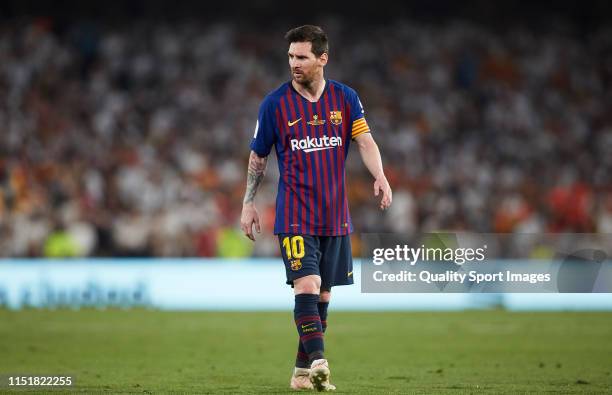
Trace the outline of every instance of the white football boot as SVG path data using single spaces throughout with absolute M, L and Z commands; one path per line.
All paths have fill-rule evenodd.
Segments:
M 336 387 L 330 383 L 330 370 L 326 359 L 319 359 L 312 362 L 309 375 L 310 381 L 313 385 L 314 389 L 320 392 L 325 391 L 335 391 Z
M 293 374 L 290 381 L 290 388 L 294 390 L 311 390 L 314 388 L 311 382 L 309 377 L 310 369 L 306 368 L 301 368 L 295 367 Z

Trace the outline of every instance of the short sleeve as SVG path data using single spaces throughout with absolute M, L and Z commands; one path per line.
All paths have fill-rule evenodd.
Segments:
M 361 134 L 370 132 L 370 129 L 365 119 L 365 113 L 361 102 L 357 94 L 354 90 L 349 88 L 347 90 L 346 99 L 350 107 L 351 135 L 352 140 Z
M 253 138 L 250 145 L 250 148 L 261 157 L 267 157 L 276 141 L 276 135 L 275 131 L 276 127 L 275 122 L 275 112 L 273 102 L 267 97 L 263 102 L 260 107 Z

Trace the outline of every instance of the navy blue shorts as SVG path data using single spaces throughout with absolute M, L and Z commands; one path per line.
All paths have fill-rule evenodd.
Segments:
M 321 277 L 321 288 L 328 290 L 333 286 L 353 284 L 353 269 L 350 236 L 321 236 L 290 234 L 278 234 L 281 253 L 285 265 L 287 284 L 292 285 L 294 280 L 308 275 L 317 275 Z

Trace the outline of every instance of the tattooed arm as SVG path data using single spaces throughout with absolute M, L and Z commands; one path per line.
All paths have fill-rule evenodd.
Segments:
M 241 228 L 247 237 L 253 241 L 255 241 L 255 239 L 252 228 L 254 223 L 257 233 L 261 232 L 258 213 L 254 205 L 254 200 L 258 187 L 263 179 L 267 162 L 267 157 L 259 157 L 255 152 L 251 151 L 249 159 L 246 190 L 243 205 L 241 217 Z

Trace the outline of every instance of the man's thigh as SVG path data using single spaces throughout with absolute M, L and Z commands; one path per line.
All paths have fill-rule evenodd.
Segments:
M 293 286 L 293 281 L 304 276 L 313 275 L 320 276 L 319 263 L 321 258 L 320 243 L 319 237 L 315 236 L 294 234 L 278 234 L 281 253 L 285 267 L 286 275 L 286 283 Z

